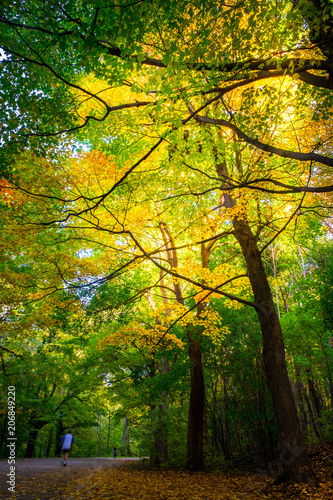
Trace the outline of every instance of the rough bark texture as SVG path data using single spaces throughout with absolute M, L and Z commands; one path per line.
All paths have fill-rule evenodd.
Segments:
M 282 447 L 280 458 L 283 468 L 283 472 L 280 477 L 280 481 L 315 483 L 316 480 L 307 455 L 305 442 L 302 434 L 286 365 L 284 343 L 278 316 L 275 308 L 271 291 L 262 262 L 261 254 L 258 248 L 255 238 L 247 221 L 245 220 L 234 219 L 233 223 L 235 236 L 241 247 L 245 261 L 255 300 L 259 307 L 258 314 L 263 337 L 263 358 L 265 370 L 271 393 Z

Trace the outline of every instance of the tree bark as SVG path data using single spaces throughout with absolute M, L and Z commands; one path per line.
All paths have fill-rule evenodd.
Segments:
M 161 399 L 157 406 L 157 419 L 155 431 L 155 449 L 156 455 L 155 460 L 155 464 L 159 465 L 166 462 L 168 457 L 167 434 L 166 423 L 168 403 L 168 392 L 164 391 L 161 396 Z M 159 372 L 164 374 L 170 371 L 169 363 L 167 358 L 163 356 Z
M 246 265 L 249 279 L 257 308 L 257 313 L 261 328 L 263 339 L 263 360 L 265 372 L 272 397 L 273 405 L 282 448 L 280 459 L 283 469 L 276 482 L 305 482 L 309 484 L 317 484 L 317 480 L 312 469 L 307 453 L 304 438 L 302 433 L 286 364 L 284 343 L 278 315 L 275 308 L 272 293 L 263 264 L 261 253 L 257 244 L 257 237 L 253 234 L 246 215 L 241 217 L 235 216 L 232 220 L 234 235 L 240 246 Z M 216 162 L 216 171 L 221 180 L 221 189 L 228 187 L 229 171 L 225 160 L 221 163 Z M 228 192 L 223 194 L 223 205 L 228 209 L 236 207 L 236 201 Z M 239 157 L 237 162 L 240 167 L 241 161 Z
M 324 356 L 327 370 L 329 386 L 330 398 L 331 405 L 333 408 L 333 386 L 332 375 L 330 365 L 326 351 L 323 340 L 323 335 L 320 335 L 320 341 Z
M 304 388 L 301 377 L 301 369 L 300 365 L 295 365 L 296 381 L 295 385 L 297 398 L 298 400 L 298 406 L 300 411 L 301 423 L 301 424 L 303 435 L 307 435 L 307 418 L 305 404 L 303 396 Z
M 231 447 L 229 429 L 227 413 L 228 409 L 228 397 L 226 377 L 221 377 L 221 427 L 223 452 L 226 460 L 232 460 L 233 456 Z
M 203 469 L 204 465 L 203 446 L 205 393 L 203 369 L 201 339 L 201 330 L 194 325 L 187 325 L 188 353 L 191 364 L 190 373 L 190 399 L 188 417 L 187 448 L 187 466 L 190 470 L 197 471 Z M 178 268 L 178 259 L 174 241 L 165 223 L 160 222 L 160 227 L 169 263 L 172 268 Z M 201 248 L 202 264 L 202 268 L 208 268 L 209 260 L 210 250 L 214 243 L 212 242 L 207 247 L 203 243 Z M 174 292 L 178 303 L 184 304 L 181 288 L 178 283 L 174 283 Z M 205 302 L 200 302 L 197 307 L 197 319 L 206 306 Z
M 48 440 L 47 442 L 46 453 L 46 457 L 49 457 L 50 455 L 51 446 L 52 442 L 53 431 L 53 427 L 51 427 L 49 434 Z
M 128 429 L 128 420 L 126 416 L 124 418 L 124 425 L 122 437 L 122 441 L 123 455 L 126 456 L 126 445 Z
M 106 452 L 107 456 L 109 453 L 110 443 L 110 439 L 111 423 L 111 413 L 109 413 L 108 418 L 108 426 L 107 443 Z
M 191 363 L 191 384 L 188 420 L 187 449 L 187 464 L 190 469 L 194 471 L 200 470 L 204 467 L 203 446 L 203 432 L 204 428 L 203 423 L 204 412 L 205 392 L 203 372 L 201 343 L 199 339 L 200 334 L 196 335 L 196 329 L 191 325 L 187 328 L 188 340 L 188 352 Z
M 36 445 L 36 442 L 39 430 L 45 425 L 46 425 L 46 422 L 44 421 L 39 420 L 33 417 L 31 417 L 29 422 L 30 426 L 29 432 L 28 435 L 27 445 L 25 454 L 25 458 L 32 458 L 34 454 Z
M 234 235 L 239 243 L 247 266 L 247 270 L 255 300 L 259 307 L 257 311 L 263 337 L 263 358 L 265 370 L 271 393 L 282 447 L 280 458 L 283 466 L 283 472 L 278 481 L 317 483 L 307 454 L 305 442 L 302 434 L 286 365 L 284 343 L 278 316 L 274 304 L 272 294 L 262 262 L 261 253 L 258 248 L 256 240 L 247 221 L 236 217 L 233 221 Z
M 187 466 L 195 472 L 204 468 L 203 441 L 204 431 L 205 386 L 204 383 L 204 377 L 202 357 L 202 327 L 195 327 L 191 325 L 187 326 L 188 347 L 188 352 L 191 363 L 191 385 L 188 424 L 187 449 Z M 215 242 L 213 239 L 208 245 L 201 243 L 201 256 L 203 269 L 208 269 L 209 265 L 210 253 Z M 207 302 L 203 301 L 197 304 L 196 316 L 198 319 L 207 306 Z
M 7 432 L 7 424 L 8 418 L 8 414 L 6 411 L 3 427 L 0 442 L 0 450 L 1 450 L 5 441 L 5 437 Z M 6 447 L 4 447 L 3 458 L 7 457 L 6 456 L 6 452 L 8 448 Z
M 102 420 L 100 412 L 97 412 L 97 424 L 96 431 L 98 438 L 98 457 L 102 456 L 101 455 L 101 447 L 102 431 L 101 426 Z
M 57 422 L 56 429 L 56 439 L 55 452 L 55 456 L 59 456 L 61 455 L 62 445 L 61 439 L 62 439 L 65 428 L 63 424 L 63 422 L 62 417 L 59 417 Z

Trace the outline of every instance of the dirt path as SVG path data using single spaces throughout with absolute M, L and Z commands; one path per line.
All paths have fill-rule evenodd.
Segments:
M 17 459 L 15 465 L 15 493 L 8 490 L 10 484 L 6 483 L 9 479 L 8 473 L 10 472 L 9 465 L 7 460 L 0 460 L 0 499 L 25 500 L 74 500 L 82 498 L 81 492 L 89 486 L 89 479 L 99 470 L 103 468 L 119 468 L 123 462 L 128 460 L 139 461 L 137 458 L 128 459 L 116 458 L 69 458 L 67 466 L 63 467 L 61 458 L 48 458 L 46 459 Z M 74 492 L 74 496 L 68 496 L 68 489 L 69 485 Z

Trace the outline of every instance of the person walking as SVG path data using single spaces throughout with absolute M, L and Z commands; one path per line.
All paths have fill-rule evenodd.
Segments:
M 68 457 L 68 454 L 71 448 L 71 447 L 75 440 L 73 434 L 72 436 L 71 430 L 68 430 L 68 433 L 63 436 L 62 441 L 63 464 L 63 466 L 66 466 Z
M 114 446 L 113 451 L 113 457 L 116 458 L 117 452 L 117 448 L 118 447 Z

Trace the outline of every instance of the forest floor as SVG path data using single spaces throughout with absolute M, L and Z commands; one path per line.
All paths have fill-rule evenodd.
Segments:
M 192 473 L 177 469 L 153 469 L 139 459 L 77 458 L 69 458 L 67 467 L 62 467 L 60 458 L 36 459 L 16 459 L 16 483 L 15 492 L 8 491 L 8 481 L 9 466 L 7 460 L 0 460 L 0 498 L 18 500 L 184 500 L 333 500 L 333 444 L 311 450 L 313 467 L 321 483 L 320 487 L 316 489 L 310 488 L 305 485 L 289 486 L 273 486 L 274 477 L 259 471 L 233 471 Z

